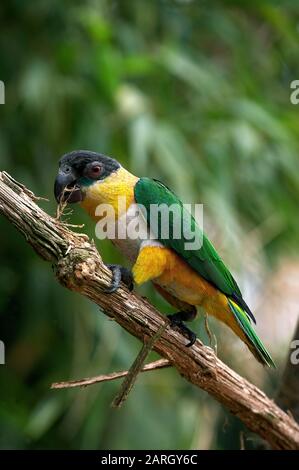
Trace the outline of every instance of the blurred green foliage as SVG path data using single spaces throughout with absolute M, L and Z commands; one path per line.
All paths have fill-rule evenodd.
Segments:
M 290 103 L 290 81 L 299 78 L 299 7 L 296 1 L 232 1 L 151 0 L 26 1 L 2 0 L 0 10 L 0 78 L 6 84 L 6 104 L 0 107 L 0 166 L 41 196 L 49 197 L 50 201 L 40 203 L 45 210 L 54 215 L 53 185 L 59 156 L 73 149 L 86 148 L 117 157 L 132 172 L 159 178 L 172 187 L 185 202 L 204 202 L 213 237 L 223 249 L 228 263 L 237 271 L 248 268 L 242 256 L 242 242 L 247 233 L 259 228 L 261 241 L 260 257 L 266 269 L 274 266 L 282 256 L 293 256 L 298 241 L 299 170 L 298 108 Z M 185 382 L 171 369 L 141 376 L 125 407 L 120 412 L 110 408 L 110 404 L 119 386 L 117 382 L 75 391 L 49 391 L 49 384 L 60 379 L 75 378 L 128 368 L 141 345 L 101 314 L 95 306 L 58 285 L 48 265 L 40 260 L 6 220 L 1 219 L 0 270 L 0 337 L 6 344 L 7 364 L 0 367 L 0 448 L 122 448 L 173 449 L 194 448 L 239 448 L 242 425 L 206 395 Z M 79 208 L 75 208 L 72 222 L 85 222 L 85 232 L 94 237 L 94 227 Z M 106 241 L 98 246 L 105 260 L 121 260 Z M 149 287 L 142 290 L 165 313 L 168 308 Z M 272 394 L 277 384 L 277 374 L 261 380 Z M 234 366 L 234 358 L 228 346 L 218 354 Z M 246 373 L 248 363 L 236 362 L 238 372 Z M 206 342 L 200 318 L 194 326 Z

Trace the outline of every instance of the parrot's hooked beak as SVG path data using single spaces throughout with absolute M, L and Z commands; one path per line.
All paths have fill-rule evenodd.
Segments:
M 69 168 L 69 171 L 65 172 L 60 169 L 55 181 L 54 187 L 54 191 L 55 197 L 57 202 L 60 203 L 61 201 L 69 203 L 75 203 L 83 201 L 83 195 L 80 186 L 76 177 L 73 172 Z

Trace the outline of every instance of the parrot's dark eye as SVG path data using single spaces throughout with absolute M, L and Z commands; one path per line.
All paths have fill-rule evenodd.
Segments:
M 89 178 L 94 179 L 98 179 L 100 176 L 102 172 L 102 166 L 97 162 L 93 162 L 86 166 L 85 170 L 84 171 L 84 176 L 86 176 Z
M 96 166 L 91 169 L 92 174 L 97 175 L 99 175 L 101 172 L 101 168 L 100 166 Z

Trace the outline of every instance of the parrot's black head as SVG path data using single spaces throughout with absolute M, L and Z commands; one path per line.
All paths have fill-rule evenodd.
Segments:
M 69 153 L 62 156 L 59 162 L 59 171 L 55 181 L 54 190 L 55 197 L 58 203 L 62 200 L 72 203 L 83 201 L 83 195 L 82 188 L 89 186 L 98 180 L 103 180 L 120 168 L 120 164 L 116 160 L 101 154 L 95 152 L 84 150 L 78 150 Z

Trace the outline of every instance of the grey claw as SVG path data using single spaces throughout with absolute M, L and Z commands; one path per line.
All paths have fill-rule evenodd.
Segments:
M 133 278 L 133 276 L 130 270 L 126 268 L 119 265 L 111 264 L 107 264 L 106 266 L 111 270 L 112 274 L 112 278 L 110 286 L 103 290 L 107 294 L 109 294 L 114 293 L 120 286 L 121 282 L 122 282 L 127 286 L 130 291 L 132 291 L 134 287 Z

